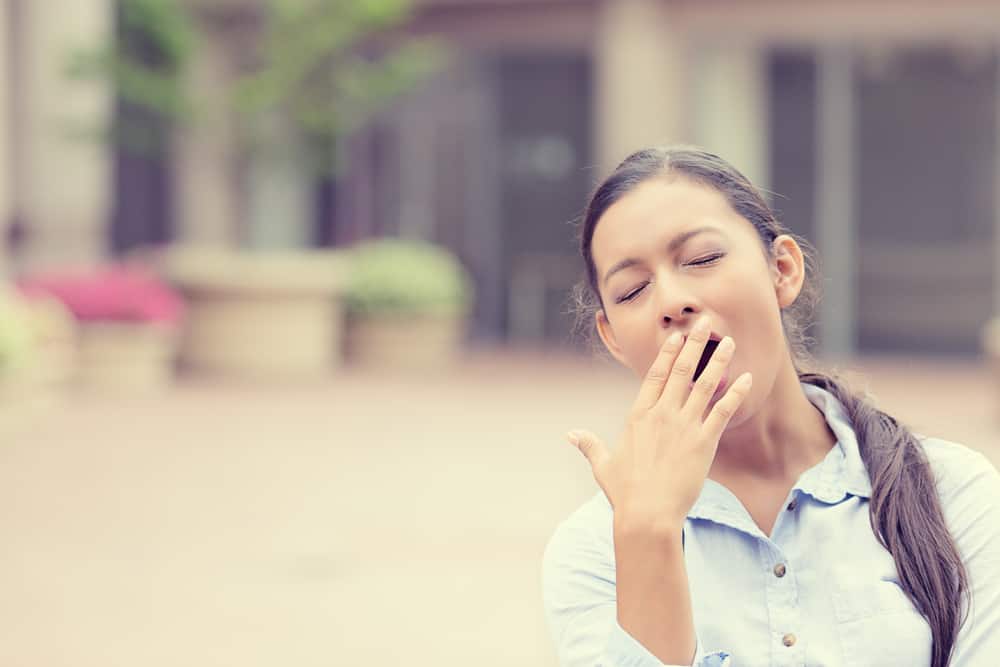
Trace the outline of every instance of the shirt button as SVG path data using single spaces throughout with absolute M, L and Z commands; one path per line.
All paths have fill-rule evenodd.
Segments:
M 787 510 L 789 511 L 793 511 L 796 509 L 797 505 L 797 499 L 792 499 L 787 506 Z
M 776 577 L 781 578 L 785 576 L 786 572 L 786 567 L 784 564 L 780 563 L 774 567 L 773 572 Z
M 782 639 L 784 646 L 789 647 L 793 646 L 796 642 L 796 638 L 794 634 L 788 633 Z

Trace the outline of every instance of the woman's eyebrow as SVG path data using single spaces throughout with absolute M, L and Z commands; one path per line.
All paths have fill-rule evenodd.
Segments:
M 721 233 L 719 229 L 713 226 L 702 226 L 679 234 L 672 239 L 669 243 L 667 249 L 669 253 L 673 253 L 681 246 L 691 238 L 701 233 L 710 232 Z M 603 283 L 606 285 L 608 281 L 613 274 L 641 263 L 641 260 L 634 258 L 626 258 L 613 265 L 604 276 Z

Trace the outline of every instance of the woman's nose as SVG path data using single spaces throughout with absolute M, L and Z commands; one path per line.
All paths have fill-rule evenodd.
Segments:
M 658 288 L 658 295 L 661 321 L 664 326 L 675 325 L 694 318 L 701 310 L 698 300 L 693 294 L 679 290 L 676 286 L 672 289 L 664 286 L 661 281 Z
M 698 313 L 698 310 L 691 306 L 685 306 L 679 314 L 673 315 L 666 313 L 663 314 L 661 319 L 664 326 L 673 325 L 675 326 L 695 319 Z

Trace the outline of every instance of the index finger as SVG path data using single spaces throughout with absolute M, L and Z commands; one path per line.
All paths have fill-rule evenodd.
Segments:
M 641 385 L 635 404 L 635 408 L 648 410 L 655 406 L 659 400 L 666 383 L 670 375 L 673 364 L 682 346 L 683 338 L 681 333 L 675 331 L 665 340 L 652 364 L 648 370 Z

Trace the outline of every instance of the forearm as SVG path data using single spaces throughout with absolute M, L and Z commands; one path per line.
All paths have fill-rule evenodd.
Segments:
M 619 625 L 644 646 L 664 664 L 691 664 L 696 648 L 696 640 L 687 573 L 684 561 L 681 529 L 665 531 L 632 530 L 615 523 L 615 540 L 617 615 Z

